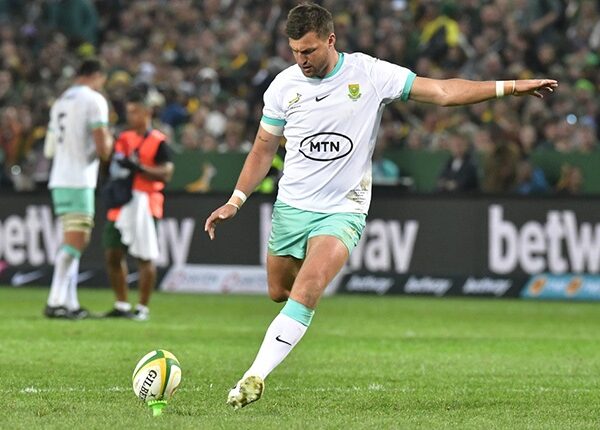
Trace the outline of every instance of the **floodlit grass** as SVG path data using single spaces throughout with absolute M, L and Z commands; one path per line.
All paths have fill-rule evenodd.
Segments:
M 600 309 L 597 304 L 500 300 L 357 297 L 338 296 L 324 299 L 306 336 L 288 358 L 268 379 L 262 400 L 235 413 L 225 403 L 227 392 L 254 358 L 267 326 L 281 307 L 262 297 L 155 294 L 151 321 L 145 323 L 117 320 L 55 321 L 41 317 L 47 291 L 43 289 L 16 289 L 0 287 L 0 399 L 0 428 L 13 429 L 59 428 L 80 429 L 235 429 L 392 429 L 600 429 Z M 183 369 L 182 386 L 160 417 L 153 418 L 149 410 L 136 399 L 131 388 L 131 373 L 138 359 L 155 348 L 168 349 L 178 357 Z M 107 311 L 113 302 L 109 290 L 81 290 L 81 302 L 95 311 Z

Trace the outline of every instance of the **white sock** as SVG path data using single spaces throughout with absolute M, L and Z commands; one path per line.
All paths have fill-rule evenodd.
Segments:
M 116 301 L 114 305 L 114 308 L 122 312 L 127 312 L 131 311 L 132 307 L 130 303 L 123 301 Z
M 143 313 L 149 313 L 149 307 L 146 306 L 141 304 L 137 304 L 135 307 L 135 310 L 140 312 Z
M 264 379 L 272 372 L 272 370 L 282 362 L 300 340 L 306 331 L 308 327 L 302 324 L 288 316 L 280 313 L 275 318 L 267 330 L 262 344 L 252 366 L 245 372 L 244 377 L 251 375 L 259 376 Z
M 75 258 L 71 266 L 71 271 L 69 277 L 67 300 L 66 306 L 68 310 L 76 310 L 80 309 L 80 305 L 78 299 L 78 290 L 77 292 L 78 284 L 78 278 L 79 266 L 80 258 Z
M 55 261 L 53 277 L 47 304 L 52 307 L 61 306 L 66 306 L 69 287 L 71 268 L 75 260 L 75 257 L 61 247 L 57 253 Z

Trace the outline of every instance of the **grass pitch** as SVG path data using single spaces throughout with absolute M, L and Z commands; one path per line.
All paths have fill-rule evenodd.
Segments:
M 116 320 L 55 321 L 41 317 L 47 289 L 16 289 L 0 287 L 0 400 L 0 428 L 15 429 L 59 428 L 112 429 L 154 428 L 187 429 L 343 429 L 600 429 L 600 311 L 599 304 L 500 300 L 355 297 L 324 298 L 305 337 L 281 366 L 268 377 L 262 400 L 235 413 L 225 403 L 227 393 L 253 359 L 267 327 L 280 307 L 264 297 L 155 294 L 151 321 L 145 323 Z M 149 410 L 134 397 L 131 387 L 131 373 L 138 359 L 155 348 L 168 349 L 178 357 L 183 369 L 182 385 L 161 416 L 153 419 Z M 109 290 L 81 290 L 80 301 L 95 311 L 108 310 L 113 301 Z

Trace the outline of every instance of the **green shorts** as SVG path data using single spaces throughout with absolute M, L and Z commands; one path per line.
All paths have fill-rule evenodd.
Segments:
M 104 227 L 102 240 L 104 248 L 107 249 L 122 248 L 127 249 L 127 246 L 122 243 L 121 238 L 121 234 L 119 230 L 115 226 L 115 221 L 106 221 Z
M 51 191 L 54 209 L 55 214 L 60 216 L 69 213 L 80 213 L 90 215 L 93 217 L 95 213 L 95 205 L 94 188 L 53 188 Z
M 336 237 L 342 241 L 350 253 L 357 244 L 365 227 L 366 215 L 358 213 L 322 213 L 303 210 L 292 207 L 279 201 L 275 201 L 272 217 L 272 227 L 268 245 L 268 250 L 271 255 L 282 256 L 289 255 L 299 259 L 305 259 L 308 240 L 313 236 L 327 235 Z

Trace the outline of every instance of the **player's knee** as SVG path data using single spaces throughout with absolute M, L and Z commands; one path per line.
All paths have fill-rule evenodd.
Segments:
M 72 245 L 81 250 L 87 247 L 90 240 L 92 228 L 93 228 L 94 224 L 93 216 L 89 214 L 79 213 L 67 213 L 61 216 L 61 220 L 63 225 L 63 229 L 67 242 L 73 242 Z
M 280 303 L 286 301 L 289 297 L 289 291 L 288 291 L 284 289 L 279 286 L 271 285 L 269 285 L 269 290 L 268 288 L 269 296 L 274 302 Z

